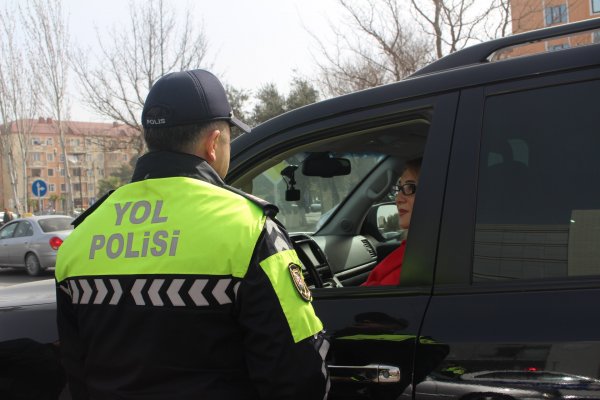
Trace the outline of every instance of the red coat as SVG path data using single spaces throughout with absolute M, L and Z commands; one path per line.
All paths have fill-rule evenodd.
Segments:
M 379 263 L 370 273 L 366 282 L 360 286 L 373 286 L 394 285 L 398 285 L 400 282 L 400 278 L 402 263 L 406 247 L 406 240 L 404 240 L 399 247 L 392 252 Z

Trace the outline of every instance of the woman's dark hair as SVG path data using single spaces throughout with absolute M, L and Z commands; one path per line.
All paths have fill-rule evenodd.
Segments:
M 407 170 L 411 170 L 413 172 L 418 176 L 420 173 L 422 162 L 422 157 L 412 159 L 405 162 L 403 172 Z

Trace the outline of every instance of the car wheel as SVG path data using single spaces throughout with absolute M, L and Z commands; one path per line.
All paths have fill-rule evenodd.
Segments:
M 35 254 L 31 253 L 26 254 L 25 262 L 25 266 L 27 273 L 31 276 L 35 276 L 39 275 L 42 270 L 42 268 L 38 258 Z

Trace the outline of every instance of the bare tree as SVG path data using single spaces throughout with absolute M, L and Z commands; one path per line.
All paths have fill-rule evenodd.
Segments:
M 28 163 L 28 144 L 33 125 L 34 117 L 37 110 L 37 89 L 29 61 L 23 55 L 22 43 L 17 42 L 17 18 L 14 12 L 6 8 L 0 11 L 0 52 L 2 56 L 0 60 L 0 144 L 3 158 L 7 164 L 9 177 L 12 189 L 12 198 L 18 213 L 28 212 L 28 185 L 26 172 Z M 22 176 L 18 174 L 19 168 L 23 171 Z M 21 168 L 16 165 L 20 162 Z M 16 142 L 12 139 L 16 137 Z
M 67 190 L 67 210 L 72 211 L 74 203 L 65 137 L 67 130 L 65 122 L 68 118 L 69 110 L 67 98 L 67 85 L 69 70 L 70 47 L 68 27 L 63 12 L 60 0 L 31 0 L 22 11 L 22 15 L 26 32 L 30 43 L 29 55 L 35 70 L 39 85 L 42 104 L 53 118 L 53 122 L 59 133 L 60 147 L 65 173 L 65 182 Z
M 202 27 L 192 17 L 193 13 L 188 10 L 184 11 L 185 17 L 183 21 L 176 16 L 172 8 L 167 6 L 163 0 L 149 0 L 151 1 L 130 3 L 130 22 L 121 30 L 114 30 L 108 40 L 103 40 L 98 36 L 100 62 L 95 66 L 89 66 L 87 52 L 80 51 L 75 59 L 74 66 L 84 92 L 84 100 L 90 108 L 100 115 L 125 124 L 141 132 L 140 117 L 145 98 L 150 88 L 158 78 L 171 71 L 193 69 L 206 65 L 208 43 Z M 134 144 L 140 153 L 144 150 L 143 142 L 138 135 Z
M 541 2 L 538 0 L 505 0 L 507 10 L 505 14 L 509 15 L 506 19 L 506 26 L 510 25 L 514 34 L 532 30 L 539 29 L 544 27 L 544 19 L 539 17 L 544 15 L 543 10 L 546 2 Z M 577 6 L 577 1 L 573 2 L 573 6 Z M 583 5 L 583 2 L 578 3 Z
M 328 95 L 337 95 L 401 80 L 431 60 L 430 53 L 431 46 L 427 39 L 417 34 L 412 25 L 404 19 L 402 9 L 396 0 L 370 0 L 357 5 L 348 0 L 338 0 L 350 19 L 347 24 L 341 26 L 331 25 L 336 38 L 332 52 L 320 39 L 316 38 L 321 50 L 317 62 L 320 71 L 319 84 L 323 92 Z
M 511 33 L 509 30 L 511 26 L 510 0 L 490 0 L 485 2 L 474 0 L 410 0 L 411 6 L 414 11 L 415 19 L 420 25 L 425 33 L 434 39 L 436 58 L 440 58 L 474 43 L 505 36 Z

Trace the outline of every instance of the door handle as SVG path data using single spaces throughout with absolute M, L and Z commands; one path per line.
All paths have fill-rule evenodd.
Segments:
M 400 381 L 401 375 L 399 367 L 379 364 L 371 364 L 363 366 L 354 366 L 328 365 L 331 381 L 343 381 L 361 383 L 379 383 L 383 384 L 388 383 L 396 383 Z

